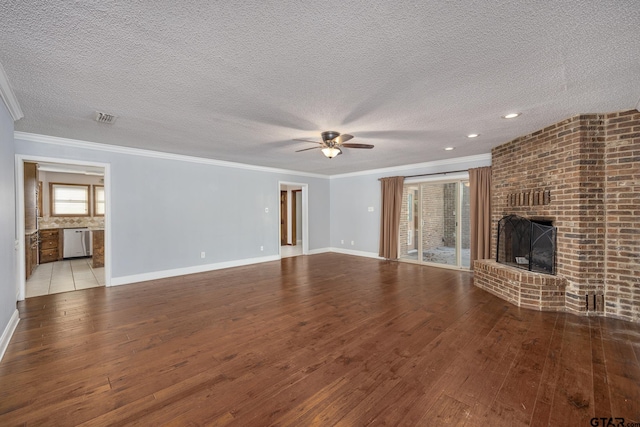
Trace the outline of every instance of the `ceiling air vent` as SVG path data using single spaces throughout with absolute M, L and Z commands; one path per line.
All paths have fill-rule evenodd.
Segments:
M 117 117 L 117 116 L 101 112 L 96 112 L 95 120 L 100 123 L 110 124 L 114 123 Z

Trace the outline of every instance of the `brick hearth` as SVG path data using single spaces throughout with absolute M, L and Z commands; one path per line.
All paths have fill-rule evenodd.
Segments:
M 565 289 L 567 282 L 566 278 L 545 274 L 532 272 L 500 264 L 493 260 L 476 260 L 474 264 L 474 284 L 518 306 L 537 310 L 552 311 L 563 311 L 565 303 Z

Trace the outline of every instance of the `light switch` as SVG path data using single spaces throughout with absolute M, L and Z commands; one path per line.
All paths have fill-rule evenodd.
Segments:
M 373 212 L 374 211 L 374 207 L 368 207 L 368 212 Z

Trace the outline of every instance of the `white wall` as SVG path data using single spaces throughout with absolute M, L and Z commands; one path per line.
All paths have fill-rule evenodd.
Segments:
M 4 103 L 0 101 L 0 334 L 3 338 L 0 346 L 4 346 L 8 341 L 12 330 L 8 330 L 12 316 L 15 316 L 17 295 L 16 282 L 16 255 L 14 243 L 16 239 L 15 215 L 14 162 L 14 125 L 13 120 Z
M 43 157 L 110 164 L 110 180 L 111 198 L 108 212 L 111 232 L 111 278 L 116 284 L 152 276 L 159 272 L 174 271 L 183 272 L 187 269 L 204 268 L 209 265 L 279 256 L 279 202 L 278 181 L 307 182 L 309 190 L 309 250 L 321 250 L 329 246 L 329 180 L 324 178 L 268 171 L 229 167 L 206 161 L 156 153 L 102 146 L 98 144 L 80 144 L 53 138 L 34 138 L 18 134 L 15 141 L 15 153 L 24 156 Z M 206 252 L 206 258 L 200 259 L 200 252 Z
M 331 247 L 341 251 L 354 251 L 361 255 L 377 256 L 379 247 L 381 196 L 381 185 L 378 179 L 383 177 L 412 175 L 447 172 L 491 165 L 490 155 L 483 155 L 437 162 L 427 163 L 396 168 L 390 168 L 359 173 L 332 176 L 330 187 L 330 217 L 337 220 L 331 222 Z M 368 211 L 368 207 L 373 207 L 373 212 Z

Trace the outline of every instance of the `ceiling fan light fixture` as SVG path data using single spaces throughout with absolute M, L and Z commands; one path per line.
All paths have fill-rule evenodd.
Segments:
M 331 141 L 341 135 L 339 134 L 341 133 L 334 131 L 326 131 L 321 133 L 322 140 L 325 142 L 327 142 Z
M 337 147 L 326 147 L 321 150 L 324 155 L 328 158 L 333 158 L 337 156 L 338 155 L 342 154 L 342 151 Z

